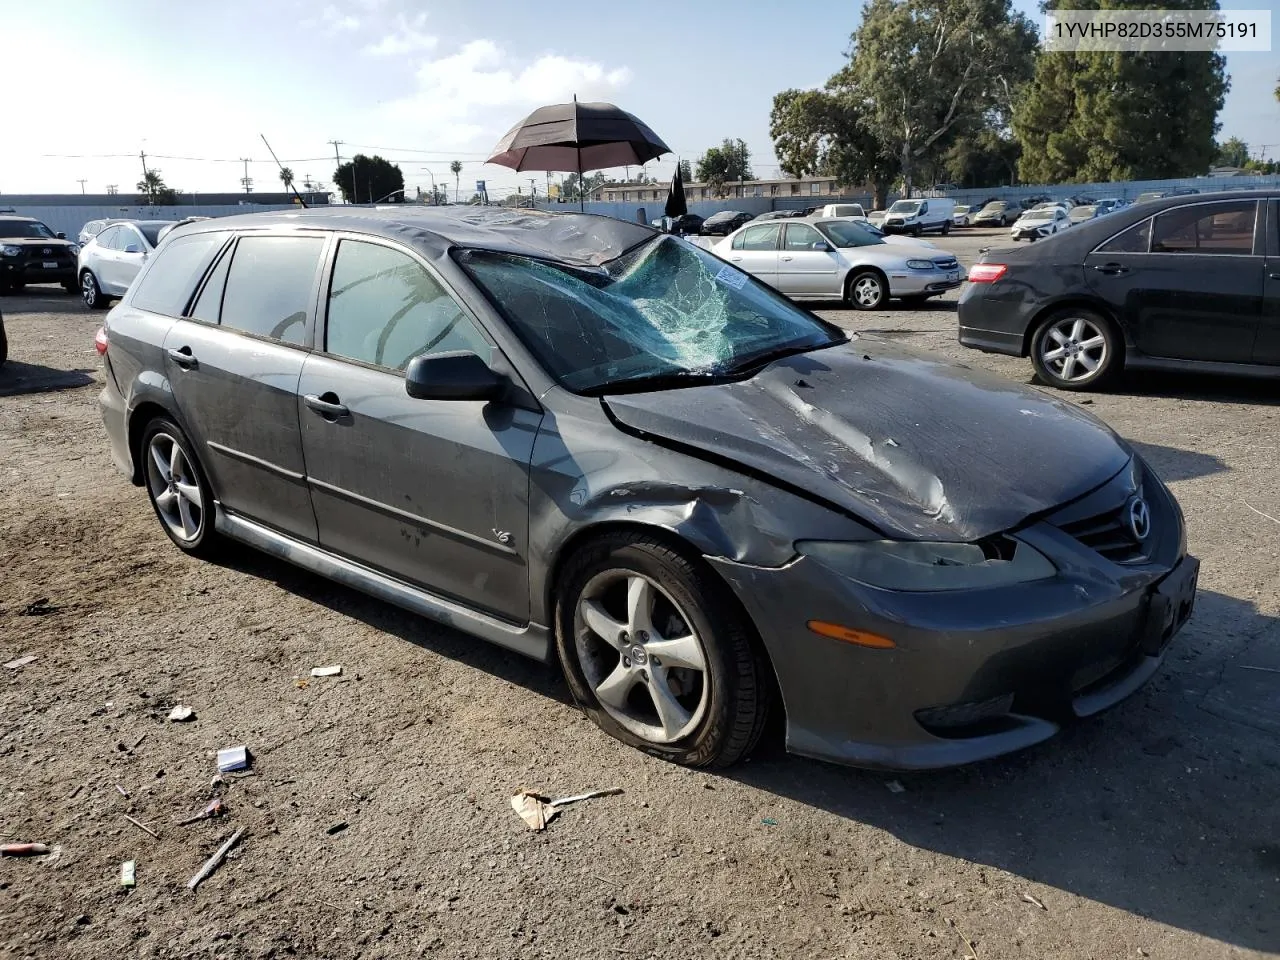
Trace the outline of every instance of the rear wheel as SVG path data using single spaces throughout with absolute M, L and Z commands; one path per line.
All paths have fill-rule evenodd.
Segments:
M 575 555 L 562 575 L 556 603 L 556 642 L 558 655 L 574 698 L 601 729 L 625 743 L 673 762 L 696 767 L 725 767 L 752 750 L 763 730 L 771 697 L 766 664 L 752 643 L 749 624 L 725 586 L 696 562 L 659 540 L 640 533 L 622 533 L 595 541 Z
M 949 235 L 951 228 L 951 222 L 952 221 L 948 220 L 943 223 L 941 230 L 942 235 L 945 236 Z
M 171 421 L 162 417 L 151 421 L 144 430 L 139 451 L 143 461 L 143 474 L 149 498 L 165 532 L 176 545 L 187 553 L 199 556 L 210 556 L 220 545 L 220 537 L 213 528 L 214 513 L 212 492 L 199 464 L 183 431 Z
M 846 305 L 853 309 L 862 310 L 873 310 L 882 308 L 889 297 L 886 279 L 876 271 L 863 269 L 851 275 L 846 286 L 845 299 Z
M 1086 308 L 1070 307 L 1052 314 L 1037 328 L 1031 344 L 1031 358 L 1038 377 L 1046 384 L 1062 389 L 1079 390 L 1096 388 L 1114 376 L 1123 367 L 1123 345 L 1110 322 L 1095 311 Z

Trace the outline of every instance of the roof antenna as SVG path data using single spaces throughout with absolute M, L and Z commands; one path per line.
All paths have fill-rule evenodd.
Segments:
M 260 136 L 274 160 L 282 172 L 284 169 L 264 135 L 260 133 Z M 291 180 L 287 184 L 293 192 L 300 205 L 306 210 L 308 206 L 299 193 Z

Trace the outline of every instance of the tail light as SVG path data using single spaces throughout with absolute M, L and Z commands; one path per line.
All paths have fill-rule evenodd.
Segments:
M 108 348 L 108 334 L 104 325 L 97 330 L 94 340 L 94 345 L 96 350 L 99 355 L 106 355 Z
M 968 276 L 969 281 L 975 283 L 992 283 L 1004 276 L 1007 271 L 1007 265 L 991 263 L 977 263 L 970 268 Z

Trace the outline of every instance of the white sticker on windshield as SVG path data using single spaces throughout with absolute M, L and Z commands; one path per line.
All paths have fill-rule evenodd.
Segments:
M 715 276 L 716 280 L 726 284 L 734 289 L 741 289 L 747 281 L 747 275 L 728 266 L 724 265 Z

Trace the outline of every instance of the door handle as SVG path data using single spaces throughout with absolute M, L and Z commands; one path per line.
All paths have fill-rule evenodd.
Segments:
M 192 369 L 198 367 L 198 361 L 189 346 L 185 346 L 179 349 L 168 349 L 167 353 L 170 359 L 174 361 L 178 366 L 184 369 Z
M 340 402 L 336 394 L 329 391 L 322 395 L 304 395 L 304 402 L 307 406 L 327 419 L 331 418 L 336 419 L 350 414 L 348 408 Z
M 793 256 L 789 255 L 779 257 L 783 261 L 789 261 L 793 260 Z
M 742 258 L 741 256 L 734 256 L 729 258 L 731 259 L 730 260 L 734 262 L 739 262 L 743 259 Z
M 1099 272 L 1108 275 L 1124 275 L 1132 271 L 1129 268 L 1117 263 L 1107 263 L 1105 264 L 1097 265 L 1093 268 Z
M 1273 272 L 1269 274 L 1269 278 L 1273 280 L 1280 280 L 1280 273 Z

